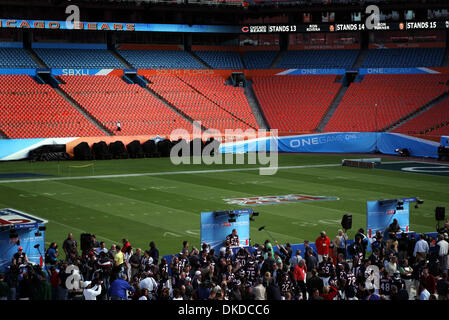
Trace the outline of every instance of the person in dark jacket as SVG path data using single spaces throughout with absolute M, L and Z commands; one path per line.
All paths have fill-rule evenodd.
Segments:
M 282 300 L 280 289 L 276 282 L 275 282 L 273 278 L 270 278 L 268 281 L 268 285 L 266 291 L 267 296 L 267 300 Z
M 52 288 L 50 283 L 47 279 L 46 274 L 43 272 L 40 273 L 35 276 L 39 279 L 39 281 L 34 293 L 33 300 L 52 300 Z
M 150 246 L 150 250 L 149 253 L 151 258 L 153 258 L 153 262 L 156 266 L 158 264 L 159 258 L 159 251 L 154 242 L 152 240 L 149 245 Z

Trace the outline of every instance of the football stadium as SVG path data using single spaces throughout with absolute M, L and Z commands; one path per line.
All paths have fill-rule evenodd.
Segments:
M 0 284 L 0 300 L 225 300 L 242 302 L 260 300 L 448 300 L 449 222 L 445 212 L 449 204 L 449 9 L 446 0 L 370 1 L 330 0 L 167 0 L 25 1 L 0 1 Z M 187 305 L 180 314 L 190 314 Z

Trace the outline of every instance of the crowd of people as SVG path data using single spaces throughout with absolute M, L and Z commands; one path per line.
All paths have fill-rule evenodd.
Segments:
M 109 249 L 92 234 L 89 249 L 80 250 L 77 242 L 70 233 L 59 251 L 57 243 L 51 243 L 45 252 L 45 266 L 29 264 L 25 253 L 19 247 L 6 274 L 0 274 L 0 299 L 23 300 L 227 300 L 447 300 L 449 285 L 447 277 L 448 267 L 448 245 L 449 222 L 439 230 L 438 239 L 434 240 L 423 234 L 409 237 L 398 230 L 388 230 L 383 234 L 378 231 L 372 241 L 368 241 L 363 229 L 359 229 L 352 242 L 341 229 L 332 240 L 323 230 L 313 246 L 305 240 L 303 250 L 293 250 L 290 244 L 281 245 L 276 241 L 267 240 L 250 248 L 232 246 L 237 236 L 236 232 L 232 233 L 217 252 L 205 244 L 197 248 L 184 241 L 180 252 L 169 260 L 161 258 L 154 242 L 150 242 L 147 249 L 134 248 L 127 239 L 123 239 L 121 244 L 114 244 Z

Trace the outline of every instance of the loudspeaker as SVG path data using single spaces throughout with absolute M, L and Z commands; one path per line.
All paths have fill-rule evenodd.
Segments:
M 445 207 L 436 207 L 435 212 L 435 218 L 438 222 L 439 221 L 445 220 Z
M 86 233 L 82 233 L 84 234 L 81 234 L 80 239 L 81 250 L 83 251 L 87 251 L 91 249 L 92 249 L 92 238 L 91 234 Z
M 342 219 L 341 224 L 343 228 L 343 229 L 348 230 L 352 228 L 352 215 L 347 214 L 345 215 L 344 215 Z

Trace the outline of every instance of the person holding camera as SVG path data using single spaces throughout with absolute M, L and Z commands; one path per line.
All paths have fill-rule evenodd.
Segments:
M 83 295 L 85 300 L 96 300 L 96 297 L 101 294 L 102 290 L 102 285 L 103 281 L 100 280 L 96 285 L 93 285 L 91 281 L 84 281 L 83 286 L 84 286 Z

